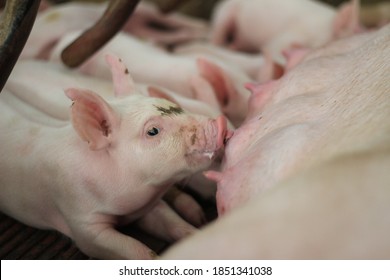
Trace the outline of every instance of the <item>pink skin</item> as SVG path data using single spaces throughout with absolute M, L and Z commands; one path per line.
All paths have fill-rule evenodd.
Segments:
M 121 32 L 112 40 L 97 54 L 88 61 L 80 68 L 81 72 L 97 77 L 109 79 L 111 75 L 105 65 L 105 54 L 111 53 L 121 57 L 126 64 L 130 66 L 130 71 L 136 80 L 141 83 L 157 85 L 168 89 L 187 97 L 199 100 L 210 105 L 224 113 L 236 127 L 245 119 L 246 111 L 246 106 L 249 95 L 242 85 L 247 82 L 252 81 L 250 77 L 244 72 L 220 61 L 200 57 L 194 58 L 188 58 L 176 56 L 156 46 Z M 70 4 L 57 8 L 49 9 L 37 19 L 21 58 L 36 57 L 47 59 L 48 57 L 59 62 L 61 51 L 81 33 L 97 14 L 95 5 Z M 219 79 L 212 79 L 218 83 L 210 81 L 208 77 L 210 73 Z M 228 100 L 228 103 L 220 104 L 221 95 L 224 95 L 223 100 Z M 172 25 L 172 20 L 164 17 L 168 23 Z M 184 24 L 177 20 L 177 25 Z M 81 12 L 86 17 L 80 17 Z M 148 40 L 153 42 L 153 37 Z M 103 10 L 104 6 L 98 9 Z
M 172 247 L 163 255 L 163 259 L 388 259 L 390 250 L 388 213 L 390 209 L 388 184 L 390 180 L 388 169 L 390 162 L 389 130 L 390 104 L 388 97 L 390 90 L 388 75 L 390 67 L 385 58 L 390 56 L 390 24 L 379 31 L 342 40 L 310 53 L 305 59 L 274 84 L 273 95 L 279 99 L 248 120 L 236 131 L 227 144 L 223 172 L 205 172 L 208 177 L 218 182 L 217 204 L 220 218 L 197 233 Z M 251 89 L 256 93 L 259 85 L 250 85 Z M 260 85 L 260 94 L 264 87 Z
M 344 54 L 353 50 L 359 47 L 366 42 L 371 39 L 373 35 L 373 31 L 366 31 L 355 35 L 351 37 L 343 38 L 333 41 L 327 44 L 320 48 L 312 49 L 300 46 L 295 46 L 282 52 L 285 57 L 286 59 L 285 71 L 288 71 L 303 61 L 307 61 L 321 56 L 328 55 L 326 56 Z
M 390 68 L 382 58 L 388 56 L 389 32 L 390 25 L 368 35 L 371 40 L 358 40 L 353 37 L 349 39 L 355 42 L 360 41 L 360 45 L 344 53 L 332 54 L 334 50 L 332 44 L 320 50 L 321 54 L 299 64 L 277 81 L 270 84 L 270 98 L 266 105 L 260 100 L 261 109 L 257 109 L 256 98 L 250 100 L 255 102 L 250 108 L 255 109 L 241 127 L 237 129 L 227 145 L 221 173 L 211 173 L 210 178 L 218 182 L 217 202 L 220 215 L 228 212 L 247 201 L 253 196 L 270 188 L 279 182 L 308 167 L 325 161 L 333 156 L 362 151 L 368 146 L 385 139 L 386 124 L 382 121 L 389 116 L 387 94 L 389 88 L 386 78 Z M 262 92 L 266 86 L 260 86 L 259 95 L 268 93 Z M 362 53 L 366 59 L 362 61 Z
M 302 0 L 287 1 L 277 0 L 225 0 L 217 7 L 212 20 L 212 38 L 213 42 L 219 45 L 226 45 L 232 49 L 246 51 L 260 51 L 263 53 L 269 53 L 273 59 L 279 63 L 283 62 L 282 50 L 288 49 L 295 44 L 307 47 L 318 47 L 333 39 L 352 34 L 359 28 L 358 21 L 358 1 L 353 0 L 350 5 L 345 5 L 337 11 L 331 7 L 316 1 Z M 234 39 L 229 43 L 229 37 Z
M 50 116 L 55 125 L 62 120 L 69 120 L 68 108 L 70 104 L 69 101 L 63 93 L 63 89 L 73 86 L 81 88 L 87 88 L 97 92 L 106 99 L 112 99 L 114 90 L 112 83 L 103 79 L 99 79 L 66 69 L 52 62 L 33 60 L 20 60 L 16 65 L 10 78 L 6 86 L 8 90 L 12 91 L 13 95 L 17 96 L 16 101 L 26 103 L 31 107 L 44 112 L 39 118 L 36 114 L 32 114 L 37 122 L 38 121 L 46 123 Z M 177 94 L 167 89 L 155 85 L 151 86 L 130 82 L 135 85 L 137 91 L 147 96 L 165 99 L 180 106 L 185 110 L 194 114 L 202 115 L 214 119 L 221 115 L 221 111 L 203 102 L 185 97 Z M 184 184 L 206 199 L 215 196 L 216 185 L 212 182 L 205 179 L 200 172 L 184 179 Z M 46 77 L 45 83 L 36 83 L 42 76 Z M 195 220 L 190 220 L 193 224 L 199 225 L 200 218 Z M 219 169 L 219 160 L 213 163 L 214 168 Z M 228 121 L 228 128 L 233 130 L 233 125 Z M 194 214 L 190 213 L 186 216 L 194 217 Z M 50 95 L 44 94 L 50 91 Z
M 26 118 L 28 118 L 33 122 L 48 126 L 55 127 L 60 127 L 67 123 L 63 120 L 58 118 L 54 118 L 49 115 L 45 112 L 40 110 L 34 106 L 26 102 L 22 99 L 18 97 L 15 93 L 7 88 L 4 88 L 2 92 L 4 92 L 4 95 L 0 97 L 1 102 L 12 108 L 19 114 Z
M 148 259 L 155 256 L 150 249 L 138 241 L 117 231 L 115 226 L 137 221 L 146 229 L 169 241 L 176 240 L 193 232 L 195 228 L 185 222 L 160 200 L 163 195 L 173 183 L 210 166 L 212 160 L 223 147 L 228 133 L 226 119 L 220 116 L 216 120 L 186 113 L 174 103 L 161 99 L 146 97 L 135 92 L 129 79 L 116 75 L 129 75 L 117 69 L 118 65 L 112 64 L 115 83 L 129 83 L 115 86 L 117 98 L 108 102 L 92 91 L 72 88 L 66 90 L 66 94 L 73 102 L 71 109 L 71 122 L 64 122 L 59 126 L 35 121 L 28 115 L 36 110 L 20 112 L 24 109 L 16 103 L 0 102 L 3 115 L 0 123 L 3 161 L 0 165 L 1 186 L 0 210 L 27 224 L 40 228 L 58 230 L 73 239 L 82 251 L 95 258 L 109 258 Z M 2 94 L 10 94 L 6 89 Z
M 315 59 L 326 56 L 334 56 L 346 54 L 355 50 L 362 46 L 365 43 L 374 38 L 376 32 L 370 31 L 357 34 L 351 37 L 339 39 L 327 44 L 320 48 L 314 49 L 310 49 L 296 46 L 295 48 L 284 51 L 284 55 L 286 58 L 286 63 L 284 71 L 286 73 L 301 63 L 308 62 Z M 286 84 L 278 79 L 276 80 L 272 80 L 262 83 L 249 83 L 244 86 L 251 92 L 248 109 L 247 120 L 265 110 L 267 106 L 272 106 L 272 104 L 279 102 L 290 97 L 297 91 L 291 88 L 295 85 L 289 85 L 290 90 L 286 90 L 280 91 L 279 88 L 283 87 L 282 83 Z M 313 71 L 320 72 L 315 70 L 316 66 L 313 64 Z
M 227 259 L 231 260 L 296 259 L 322 259 L 326 260 L 337 259 L 388 260 L 390 256 L 390 242 L 388 237 L 390 230 L 388 215 L 390 208 L 390 191 L 389 187 L 390 175 L 387 168 L 390 164 L 390 150 L 388 144 L 381 147 L 373 146 L 363 152 L 345 155 L 306 170 L 282 182 L 269 191 L 253 197 L 251 201 L 205 227 L 200 231 L 171 247 L 163 254 L 162 259 L 181 260 Z
M 286 63 L 284 69 L 285 72 L 288 71 L 294 67 L 301 62 L 310 51 L 310 49 L 308 48 L 297 46 L 283 51 L 283 56 L 285 57 L 286 61 Z
M 256 81 L 260 83 L 265 83 L 271 80 L 274 80 L 279 78 L 284 75 L 285 70 L 283 65 L 282 64 L 275 61 L 271 53 L 264 53 L 264 61 L 261 68 L 259 70 L 257 74 L 257 76 L 255 80 Z
M 63 89 L 73 86 L 90 89 L 100 94 L 106 99 L 112 99 L 114 90 L 113 85 L 110 81 L 80 74 L 65 68 L 53 62 L 37 60 L 19 60 L 14 69 L 5 87 L 20 99 L 50 116 L 56 119 L 63 120 L 67 120 L 69 117 L 68 111 L 69 101 L 63 94 Z M 166 99 L 177 104 L 184 109 L 192 113 L 206 116 L 214 119 L 223 113 L 214 107 L 194 99 L 187 98 L 167 89 L 154 85 L 150 85 L 135 83 L 136 90 L 146 96 Z M 44 84 L 34 82 L 42 76 L 47 78 Z M 230 122 L 228 124 L 229 129 L 234 128 Z M 48 91 L 52 92 L 50 96 L 44 93 Z
M 276 87 L 279 81 L 275 80 L 270 80 L 270 81 L 263 83 L 249 83 L 245 85 L 247 89 L 251 92 L 251 96 L 249 100 L 247 120 L 249 120 L 254 117 L 258 115 L 258 113 L 262 111 L 269 101 L 271 98 L 272 100 L 273 91 Z
M 209 42 L 196 41 L 187 44 L 178 46 L 174 49 L 174 53 L 181 56 L 189 57 L 193 57 L 195 58 L 200 56 L 205 57 L 208 59 L 216 60 L 221 60 L 230 64 L 231 67 L 239 68 L 254 80 L 257 80 L 259 73 L 263 67 L 267 62 L 263 55 L 259 54 L 249 54 L 247 53 L 234 51 L 223 47 L 214 45 Z M 267 76 L 263 79 L 266 80 Z
M 96 77 L 109 79 L 110 74 L 105 65 L 105 54 L 108 53 L 114 54 L 120 57 L 128 67 L 135 80 L 148 84 L 155 84 L 173 91 L 186 97 L 193 98 L 208 104 L 222 111 L 235 126 L 238 126 L 245 118 L 247 111 L 247 101 L 249 97 L 249 93 L 244 89 L 243 84 L 252 80 L 245 73 L 219 62 L 213 62 L 201 57 L 196 59 L 174 55 L 122 33 L 118 33 L 116 37 L 107 44 L 104 48 L 83 64 L 80 68 L 80 72 Z M 58 60 L 62 49 L 77 36 L 77 33 L 72 33 L 63 37 L 53 51 L 52 60 Z
M 61 67 L 51 62 L 31 60 L 20 60 L 15 67 L 13 73 L 8 81 L 6 88 L 12 92 L 12 96 L 8 94 L 3 96 L 6 102 L 12 104 L 17 103 L 13 107 L 26 117 L 33 118 L 34 121 L 53 126 L 63 126 L 65 121 L 69 120 L 68 108 L 70 104 L 68 99 L 63 93 L 63 89 L 73 86 L 84 88 L 88 88 L 100 93 L 100 95 L 109 100 L 114 98 L 114 87 L 110 82 L 77 73 Z M 118 58 L 111 56 L 107 56 L 106 60 L 111 64 L 114 75 L 115 92 L 120 95 L 120 92 L 132 91 L 135 90 L 147 96 L 165 99 L 176 104 L 191 113 L 205 116 L 209 118 L 216 118 L 222 114 L 205 103 L 178 95 L 171 91 L 156 86 L 152 86 L 137 84 L 127 75 L 121 75 L 127 69 L 124 65 L 119 63 Z M 205 179 L 201 172 L 199 172 L 184 179 L 184 184 L 206 199 L 215 195 L 215 191 L 216 185 Z M 204 220 L 204 214 L 200 211 L 196 211 L 197 207 L 181 208 L 179 213 L 194 225 L 201 225 Z M 42 76 L 46 77 L 46 81 L 44 84 L 34 82 Z M 213 163 L 213 167 L 219 169 L 219 159 Z M 227 123 L 229 130 L 233 129 L 232 123 Z M 35 113 L 27 113 L 32 109 Z M 178 200 L 185 196 L 177 196 Z M 51 92 L 50 96 L 44 93 Z

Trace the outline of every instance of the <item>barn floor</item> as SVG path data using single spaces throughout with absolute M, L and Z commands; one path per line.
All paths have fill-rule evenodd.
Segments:
M 55 231 L 39 230 L 25 225 L 0 212 L 0 260 L 87 260 L 91 258 L 82 253 L 69 238 Z M 170 244 L 166 243 L 129 226 L 120 230 L 120 231 L 141 241 L 159 254 L 168 248 Z M 208 220 L 213 220 L 216 216 L 215 205 L 211 202 L 201 202 L 202 207 L 203 206 Z
M 57 232 L 38 230 L 22 224 L 15 220 L 3 214 L 0 214 L 0 257 L 3 261 L 7 259 L 12 260 L 25 259 L 23 260 L 73 259 L 77 260 L 88 259 L 88 257 L 83 254 L 75 247 L 70 239 Z

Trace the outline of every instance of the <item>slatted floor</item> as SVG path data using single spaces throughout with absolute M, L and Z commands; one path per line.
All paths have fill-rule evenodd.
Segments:
M 38 230 L 22 224 L 11 218 L 3 214 L 0 214 L 0 258 L 4 260 L 9 259 L 13 260 L 22 259 L 26 260 L 73 259 L 80 260 L 89 258 L 81 253 L 74 245 L 70 239 L 57 232 Z
M 78 250 L 72 241 L 67 237 L 57 232 L 40 230 L 27 226 L 1 213 L 0 214 L 0 259 L 5 260 L 85 260 L 90 258 Z M 121 231 L 141 241 L 159 254 L 160 254 L 169 247 L 169 244 L 156 239 L 137 230 L 131 227 L 121 229 Z M 214 219 L 216 215 L 215 205 L 209 202 L 202 203 L 207 217 L 210 220 Z

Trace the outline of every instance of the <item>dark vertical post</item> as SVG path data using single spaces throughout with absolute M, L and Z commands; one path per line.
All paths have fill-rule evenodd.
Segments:
M 39 8 L 40 0 L 8 0 L 5 5 L 5 8 L 1 16 L 0 23 L 0 91 L 2 90 L 8 78 L 24 47 L 32 28 Z
M 78 38 L 72 43 L 64 49 L 61 55 L 62 61 L 69 67 L 76 67 L 80 65 L 114 36 L 123 26 L 136 7 L 140 0 L 111 0 L 108 7 L 103 15 L 94 26 L 87 30 Z

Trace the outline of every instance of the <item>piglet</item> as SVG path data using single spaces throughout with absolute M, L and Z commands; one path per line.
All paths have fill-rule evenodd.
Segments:
M 107 3 L 77 2 L 71 2 L 52 5 L 47 5 L 38 15 L 26 45 L 21 55 L 22 58 L 46 58 L 49 50 L 63 34 L 67 31 L 86 29 L 97 22 L 107 7 Z M 202 21 L 174 13 L 168 15 L 162 13 L 151 3 L 141 1 L 137 6 L 133 14 L 125 24 L 122 30 L 133 35 L 152 42 L 162 46 L 168 46 L 177 44 L 196 39 L 205 38 L 208 33 L 208 26 Z
M 110 74 L 105 65 L 105 55 L 109 52 L 120 57 L 129 68 L 129 70 L 136 81 L 147 84 L 152 84 L 166 88 L 186 97 L 199 100 L 221 110 L 236 127 L 244 120 L 247 112 L 247 102 L 250 95 L 244 87 L 244 84 L 253 80 L 246 73 L 227 64 L 220 61 L 211 60 L 201 56 L 195 58 L 179 56 L 170 53 L 155 46 L 123 33 L 118 33 L 113 39 L 91 58 L 84 63 L 79 69 L 83 73 L 96 77 L 110 79 Z M 59 61 L 61 52 L 74 38 L 78 36 L 79 32 L 71 32 L 63 36 L 54 49 L 50 59 L 53 61 Z
M 115 93 L 118 98 L 107 101 L 94 92 L 86 89 L 69 88 L 65 91 L 67 97 L 73 101 L 70 112 L 71 121 L 56 126 L 34 121 L 26 113 L 22 114 L 8 103 L 0 102 L 2 117 L 0 122 L 1 132 L 0 195 L 0 210 L 26 224 L 39 228 L 56 230 L 72 238 L 82 251 L 92 257 L 106 259 L 149 259 L 155 256 L 154 252 L 138 241 L 119 232 L 116 227 L 131 222 L 137 222 L 170 241 L 178 239 L 196 230 L 180 218 L 160 199 L 172 184 L 193 173 L 208 167 L 224 145 L 227 133 L 225 117 L 213 119 L 187 113 L 178 105 L 163 99 L 146 97 L 136 92 L 126 73 L 122 72 L 122 77 L 115 79 Z
M 69 120 L 69 114 L 68 112 L 69 100 L 63 93 L 64 88 L 72 87 L 87 88 L 96 92 L 106 99 L 110 99 L 114 98 L 114 88 L 113 83 L 109 80 L 98 78 L 80 73 L 64 67 L 60 64 L 49 61 L 32 59 L 23 59 L 18 61 L 13 70 L 13 75 L 11 75 L 6 84 L 7 89 L 20 99 L 48 115 L 56 119 L 63 120 Z M 137 83 L 133 79 L 131 82 L 139 93 L 147 96 L 166 99 L 177 104 L 185 110 L 193 114 L 202 115 L 212 118 L 216 118 L 223 113 L 216 108 L 201 101 L 183 96 L 161 86 Z M 111 54 L 106 54 L 105 61 L 109 60 L 119 67 L 118 63 L 116 63 L 117 57 Z M 46 77 L 44 84 L 35 82 L 42 77 Z M 228 126 L 231 130 L 234 126 L 228 121 Z M 50 96 L 45 92 L 51 91 Z
M 259 54 L 250 54 L 242 52 L 239 52 L 225 48 L 221 46 L 218 46 L 209 42 L 201 41 L 197 41 L 178 46 L 173 50 L 176 55 L 195 58 L 201 56 L 211 60 L 223 61 L 228 64 L 233 68 L 234 67 L 239 69 L 248 75 L 251 79 L 256 80 L 260 82 L 265 81 L 274 77 L 266 77 L 258 79 L 260 71 L 267 67 L 267 60 L 263 55 Z
M 122 58 L 137 82 L 147 84 L 152 84 L 166 88 L 187 97 L 199 100 L 221 110 L 237 127 L 245 117 L 249 95 L 242 84 L 253 80 L 246 73 L 221 61 L 216 61 L 200 56 L 196 58 L 185 58 L 176 56 L 150 42 L 155 35 L 148 37 L 147 41 L 132 36 L 125 32 L 127 28 L 121 32 L 109 42 L 102 50 L 83 65 L 79 71 L 96 77 L 109 79 L 111 75 L 105 65 L 105 53 L 115 54 Z M 76 4 L 71 4 L 49 9 L 39 16 L 21 58 L 40 58 L 60 61 L 62 50 L 68 46 L 84 29 L 90 25 L 93 18 L 97 17 L 100 13 L 96 11 L 96 5 Z M 160 15 L 159 19 L 169 25 L 174 25 L 175 29 L 171 32 L 174 37 L 182 37 L 188 34 L 185 26 L 183 31 L 175 31 L 178 26 L 184 26 L 183 20 Z M 153 17 L 150 10 L 144 10 L 146 18 Z M 141 19 L 141 23 L 137 20 L 134 24 L 149 24 L 147 19 L 144 23 Z M 86 16 L 77 16 L 80 12 Z M 128 26 L 132 26 L 131 19 Z M 170 37 L 169 32 L 165 37 Z
M 63 93 L 63 89 L 73 86 L 83 88 L 87 88 L 96 92 L 107 100 L 114 98 L 114 87 L 112 82 L 104 79 L 99 79 L 73 71 L 58 64 L 50 61 L 24 59 L 18 61 L 6 85 L 7 89 L 13 93 L 14 100 L 26 103 L 31 107 L 43 112 L 44 118 L 40 117 L 36 114 L 32 115 L 35 120 L 44 122 L 49 119 L 57 122 L 63 120 L 69 120 L 68 108 L 69 106 L 69 100 Z M 165 88 L 155 85 L 142 84 L 131 81 L 138 92 L 146 96 L 165 99 L 176 104 L 188 112 L 210 118 L 216 118 L 223 113 L 218 109 L 198 100 L 183 96 Z M 215 196 L 216 185 L 205 178 L 200 172 L 185 179 L 183 184 L 201 194 L 201 196 L 207 199 Z M 106 60 L 111 64 L 115 65 L 119 75 L 114 75 L 114 77 L 121 77 L 120 73 L 126 71 L 126 66 L 119 62 L 117 57 L 113 55 L 106 55 Z M 36 83 L 42 76 L 46 77 L 45 83 Z M 233 130 L 233 125 L 227 120 L 227 127 Z M 212 164 L 218 169 L 218 160 Z M 50 96 L 45 92 L 51 92 Z M 198 221 L 202 219 L 195 219 Z
M 236 50 L 261 52 L 269 55 L 279 63 L 284 63 L 282 51 L 296 45 L 308 47 L 318 47 L 336 38 L 353 34 L 359 27 L 358 21 L 359 17 L 358 12 L 359 8 L 358 1 L 354 0 L 343 6 L 337 11 L 331 7 L 317 1 L 305 0 L 224 0 L 216 7 L 212 20 L 212 42 L 221 45 L 226 45 Z

